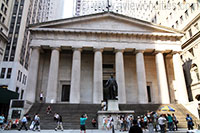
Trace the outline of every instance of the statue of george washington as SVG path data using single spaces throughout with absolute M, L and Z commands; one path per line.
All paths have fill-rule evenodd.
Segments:
M 116 98 L 118 95 L 118 86 L 116 81 L 113 76 L 113 74 L 111 74 L 111 76 L 107 82 L 106 81 L 106 85 L 105 86 L 107 90 L 108 88 L 108 94 L 107 99 L 110 100 L 119 100 Z

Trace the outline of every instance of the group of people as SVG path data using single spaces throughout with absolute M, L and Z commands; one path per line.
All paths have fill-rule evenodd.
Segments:
M 169 131 L 179 130 L 178 129 L 178 125 L 177 127 L 178 121 L 175 115 L 174 114 L 170 115 L 171 114 L 164 115 L 166 114 L 161 114 L 160 116 L 155 112 L 150 112 L 148 113 L 140 116 L 134 117 L 134 115 L 121 115 L 117 117 L 117 121 L 116 123 L 117 127 L 114 128 L 121 130 L 119 131 L 128 131 L 131 133 L 134 131 L 132 130 L 137 130 L 137 131 L 141 129 L 141 131 L 146 130 L 147 130 L 151 133 L 152 133 L 155 131 L 165 132 L 167 129 L 168 127 Z M 112 117 L 109 114 L 107 117 L 103 117 L 103 123 L 102 128 L 108 130 L 112 129 L 113 125 L 114 122 Z M 130 128 L 133 127 L 135 128 Z M 190 119 L 189 117 L 188 119 Z

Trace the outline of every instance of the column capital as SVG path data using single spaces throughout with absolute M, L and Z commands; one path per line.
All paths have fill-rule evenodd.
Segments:
M 136 49 L 135 51 L 136 55 L 138 53 L 144 53 L 145 50 L 143 49 Z
M 162 54 L 166 52 L 162 50 L 155 50 L 154 52 L 155 54 L 162 53 Z
M 125 49 L 115 49 L 114 51 L 115 53 L 120 52 L 122 52 L 123 54 L 124 50 Z
M 51 50 L 56 50 L 61 51 L 61 48 L 59 47 L 51 47 Z
M 42 48 L 39 46 L 30 46 L 31 49 L 36 49 L 40 50 Z
M 80 47 L 73 47 L 72 50 L 74 51 L 78 51 L 82 52 L 82 48 Z
M 100 51 L 98 52 L 103 52 L 103 48 L 93 48 L 94 53 L 95 52 Z
M 179 54 L 182 52 L 180 51 L 172 51 L 172 55 Z

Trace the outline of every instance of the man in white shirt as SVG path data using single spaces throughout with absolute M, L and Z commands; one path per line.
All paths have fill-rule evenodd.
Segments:
M 161 130 L 161 133 L 165 133 L 165 127 L 166 119 L 163 114 L 159 116 L 161 117 L 158 118 L 158 122 L 160 126 Z

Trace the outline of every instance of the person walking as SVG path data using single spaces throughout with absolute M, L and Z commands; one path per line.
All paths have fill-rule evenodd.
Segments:
M 174 128 L 173 123 L 173 117 L 169 114 L 168 113 L 167 120 L 168 118 L 168 123 L 169 131 L 173 131 L 173 126 Z
M 3 129 L 4 129 L 4 124 L 5 118 L 3 113 L 0 117 L 0 128 Z
M 133 127 L 132 125 L 129 131 L 129 133 L 143 133 L 142 129 L 140 129 L 142 128 L 138 126 L 137 121 L 138 120 L 133 120 Z
M 87 114 L 83 115 L 82 115 L 80 119 L 80 127 L 81 133 L 82 133 L 83 130 L 84 132 L 85 133 L 86 133 L 85 121 L 88 119 Z
M 37 112 L 34 118 L 34 124 L 35 122 L 33 129 L 34 132 L 37 128 L 38 131 L 40 131 L 40 118 L 38 113 Z
M 40 103 L 44 102 L 43 101 L 43 96 L 44 98 L 43 93 L 43 91 L 41 91 L 40 96 Z
M 161 117 L 158 118 L 158 124 L 160 125 L 160 129 L 161 133 L 165 133 L 165 125 L 166 119 L 163 114 L 159 116 Z
M 60 127 L 61 131 L 63 131 L 62 118 L 63 117 L 59 114 L 58 113 L 57 126 L 55 129 L 56 132 Z
M 194 127 L 193 123 L 192 116 L 191 118 L 189 114 L 187 114 L 186 120 L 187 122 L 188 130 L 193 130 L 193 125 Z
M 24 115 L 21 121 L 22 123 L 20 128 L 18 129 L 19 131 L 24 127 L 27 132 L 28 128 L 26 126 L 27 120 L 26 115 Z
M 174 113 L 172 113 L 173 120 L 174 124 L 174 130 L 176 130 L 177 132 L 178 128 L 178 124 L 177 126 L 178 122 L 178 121 Z

